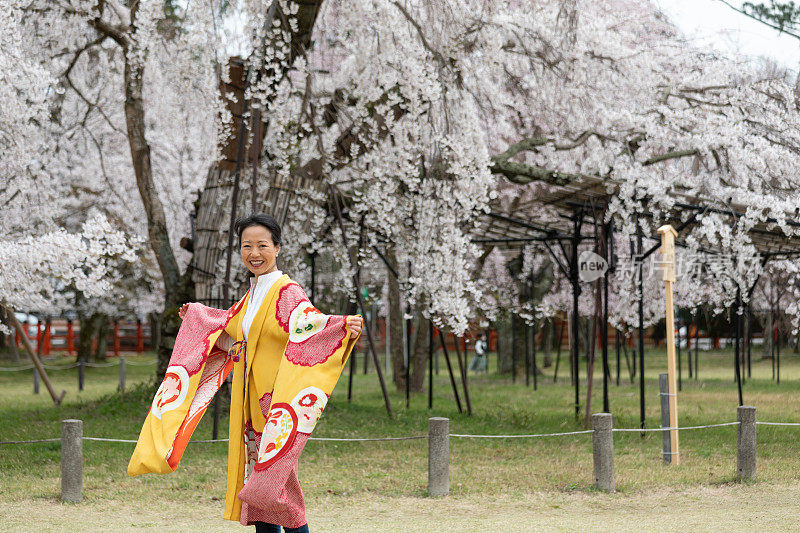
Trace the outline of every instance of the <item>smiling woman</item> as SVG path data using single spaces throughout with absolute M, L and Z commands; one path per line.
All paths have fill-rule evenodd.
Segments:
M 363 321 L 360 316 L 326 315 L 314 307 L 300 286 L 276 267 L 281 248 L 281 227 L 271 215 L 255 214 L 237 220 L 235 228 L 238 235 L 242 263 L 253 274 L 248 292 L 228 311 L 212 309 L 195 303 L 183 305 L 179 313 L 183 321 L 170 362 L 168 373 L 153 402 L 159 407 L 148 415 L 128 470 L 133 475 L 150 472 L 166 473 L 176 469 L 193 430 L 217 390 L 228 374 L 232 375 L 227 488 L 224 518 L 255 526 L 257 532 L 279 531 L 282 525 L 285 532 L 307 532 L 304 502 L 297 475 L 297 462 L 305 444 L 323 411 L 362 329 Z
M 240 251 L 242 262 L 255 277 L 256 283 L 261 275 L 277 271 L 276 261 L 280 251 L 281 243 L 281 231 L 280 227 L 272 216 L 264 214 L 255 214 L 239 219 L 236 223 L 236 230 L 238 234 L 240 243 Z

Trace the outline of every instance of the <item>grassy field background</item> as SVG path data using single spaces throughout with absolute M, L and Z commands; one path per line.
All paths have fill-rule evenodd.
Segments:
M 438 503 L 426 498 L 427 441 L 423 440 L 384 442 L 309 442 L 300 461 L 300 474 L 311 522 L 326 525 L 318 530 L 382 530 L 386 514 L 418 521 L 413 509 L 428 517 L 428 530 L 470 530 L 471 524 L 495 524 L 507 530 L 525 530 L 519 516 L 536 515 L 542 530 L 559 522 L 545 520 L 559 508 L 595 510 L 574 513 L 576 529 L 591 526 L 594 517 L 612 516 L 615 509 L 634 520 L 641 500 L 656 504 L 664 494 L 675 494 L 677 518 L 703 520 L 704 495 L 719 493 L 720 517 L 707 522 L 709 530 L 732 519 L 745 500 L 797 511 L 800 468 L 800 428 L 758 426 L 758 483 L 746 486 L 734 484 L 736 427 L 681 432 L 682 463 L 667 467 L 660 461 L 660 433 L 614 435 L 617 495 L 600 495 L 592 489 L 591 435 L 524 439 L 451 439 L 451 495 Z M 120 529 L 169 526 L 171 510 L 186 509 L 217 523 L 224 495 L 226 448 L 225 444 L 190 444 L 176 474 L 127 477 L 125 470 L 133 444 L 84 442 L 84 502 L 73 507 L 59 503 L 59 442 L 0 446 L 0 523 L 11 524 L 24 509 L 39 509 L 43 517 L 53 515 L 52 530 L 79 510 L 110 520 L 112 508 L 129 523 Z M 545 369 L 537 391 L 524 385 L 524 375 L 513 384 L 509 376 L 469 374 L 473 416 L 457 413 L 443 359 L 436 379 L 434 410 L 427 409 L 427 393 L 413 395 L 408 409 L 402 394 L 390 387 L 395 419 L 387 418 L 375 374 L 356 374 L 352 402 L 347 401 L 347 374 L 342 377 L 313 436 L 319 437 L 398 436 L 426 434 L 428 416 L 445 416 L 451 419 L 451 433 L 486 434 L 548 433 L 583 429 L 582 420 L 575 420 L 572 389 L 563 374 L 569 370 L 562 359 L 561 378 L 553 384 L 552 368 Z M 86 390 L 77 392 L 77 369 L 50 371 L 56 390 L 68 390 L 63 406 L 54 407 L 42 384 L 41 395 L 32 395 L 32 371 L 0 372 L 0 441 L 59 437 L 62 418 L 82 418 L 85 436 L 136 439 L 154 391 L 154 365 L 128 365 L 128 391 L 116 393 L 118 367 L 86 369 Z M 735 421 L 737 400 L 730 350 L 700 353 L 700 381 L 684 379 L 679 405 L 681 426 Z M 800 422 L 800 357 L 784 352 L 780 386 L 771 380 L 771 361 L 753 359 L 753 376 L 744 385 L 745 403 L 757 406 L 760 421 Z M 637 427 L 639 416 L 638 382 L 631 384 L 624 368 L 622 384 L 610 388 L 610 404 L 618 427 Z M 646 353 L 646 395 L 648 428 L 659 426 L 657 373 L 665 371 L 665 356 L 660 350 Z M 196 439 L 211 439 L 211 418 L 209 412 L 195 432 Z M 593 412 L 603 409 L 599 364 L 594 387 Z M 440 513 L 452 514 L 453 524 L 446 526 L 435 517 Z M 152 360 L 152 354 L 128 358 L 140 363 Z M 220 436 L 227 437 L 227 418 L 223 417 Z M 585 377 L 581 385 L 582 405 L 585 401 Z M 49 364 L 66 364 L 72 360 L 63 359 Z M 219 530 L 235 526 L 218 523 Z

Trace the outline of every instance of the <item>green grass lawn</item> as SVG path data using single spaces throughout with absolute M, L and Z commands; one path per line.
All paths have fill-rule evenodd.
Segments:
M 583 421 L 574 417 L 573 390 L 568 383 L 568 366 L 563 359 L 558 382 L 553 384 L 552 368 L 544 369 L 537 392 L 524 384 L 524 374 L 512 384 L 510 376 L 469 375 L 473 417 L 457 412 L 443 358 L 436 378 L 434 409 L 427 408 L 427 392 L 413 395 L 408 409 L 403 394 L 389 386 L 395 417 L 387 417 L 375 373 L 362 375 L 360 360 L 351 402 L 347 402 L 347 370 L 343 375 L 315 432 L 314 437 L 399 436 L 426 434 L 428 416 L 448 416 L 451 433 L 486 434 L 550 433 L 583 429 Z M 0 372 L 0 441 L 59 437 L 61 419 L 78 418 L 84 420 L 84 436 L 136 439 L 152 397 L 154 366 L 128 366 L 128 391 L 116 393 L 118 368 L 88 368 L 85 391 L 77 392 L 77 369 L 50 371 L 56 390 L 68 390 L 63 405 L 54 407 L 43 385 L 39 396 L 32 393 L 32 371 Z M 531 439 L 451 439 L 451 496 L 475 497 L 505 495 L 522 496 L 536 492 L 592 491 L 591 434 Z M 426 495 L 427 441 L 421 440 L 385 442 L 309 442 L 300 461 L 300 476 L 307 499 L 375 494 L 401 497 Z M 226 444 L 190 444 L 176 474 L 129 477 L 124 473 L 133 447 L 130 443 L 84 442 L 85 481 L 84 497 L 88 502 L 123 501 L 158 496 L 174 501 L 224 498 Z M 667 466 L 660 461 L 661 434 L 615 433 L 615 475 L 618 489 L 624 493 L 661 489 L 680 489 L 731 483 L 735 476 L 736 427 L 681 432 L 681 465 Z M 679 398 L 679 417 L 681 426 L 735 421 L 737 400 L 730 351 L 701 352 L 699 381 L 685 379 Z M 59 442 L 22 445 L 0 445 L 0 500 L 55 499 L 59 494 Z M 753 359 L 753 376 L 744 383 L 745 403 L 757 406 L 760 421 L 800 422 L 800 356 L 783 355 L 780 386 L 771 380 L 771 362 Z M 758 427 L 758 481 L 789 484 L 800 478 L 800 428 Z M 624 368 L 622 384 L 610 386 L 610 405 L 618 427 L 637 427 L 639 418 L 638 382 L 631 385 Z M 647 427 L 659 426 L 658 373 L 666 369 L 665 356 L 660 350 L 646 353 Z M 595 413 L 602 409 L 602 387 L 598 360 L 592 409 Z M 195 439 L 211 439 L 210 411 L 195 431 Z M 581 404 L 585 404 L 586 381 L 581 377 Z M 223 417 L 220 436 L 227 437 L 227 419 Z M 128 359 L 140 362 L 153 358 L 151 354 Z M 489 369 L 493 372 L 497 364 L 490 359 Z

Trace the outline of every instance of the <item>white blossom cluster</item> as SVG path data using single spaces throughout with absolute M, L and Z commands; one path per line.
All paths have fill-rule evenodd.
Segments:
M 221 30 L 219 1 L 207 0 L 176 7 L 172 20 L 165 15 L 163 2 L 138 2 L 134 18 L 128 6 L 114 1 L 104 2 L 102 10 L 96 2 L 2 1 L 0 65 L 0 144 L 7 131 L 15 146 L 1 144 L 0 167 L 4 176 L 11 176 L 10 185 L 0 187 L 4 222 L 2 237 L 10 243 L 63 231 L 79 235 L 91 212 L 103 213 L 113 229 L 125 232 L 137 257 L 134 267 L 122 258 L 108 265 L 108 280 L 116 290 L 104 294 L 108 301 L 142 314 L 163 307 L 163 287 L 159 267 L 148 245 L 148 221 L 133 171 L 125 108 L 124 69 L 141 69 L 145 115 L 145 135 L 149 144 L 156 190 L 165 209 L 171 245 L 183 267 L 191 257 L 177 246 L 180 239 L 190 235 L 190 215 L 207 172 L 218 158 L 218 144 L 227 136 L 231 120 L 218 89 L 220 79 L 227 77 L 227 59 Z M 25 285 L 29 295 L 50 291 L 51 283 L 42 278 L 43 290 L 32 279 Z M 54 295 L 68 302 L 77 288 L 60 284 L 67 293 Z M 19 101 L 16 105 L 5 97 L 6 90 Z M 101 298 L 93 297 L 91 305 L 102 306 Z M 110 34 L 97 30 L 103 24 Z M 105 250 L 88 249 L 105 255 Z
M 493 151 L 500 154 L 524 139 L 528 143 L 509 155 L 510 161 L 562 173 L 580 185 L 582 174 L 603 180 L 612 199 L 604 220 L 615 223 L 616 252 L 622 261 L 631 260 L 629 242 L 636 239 L 637 220 L 645 236 L 655 236 L 657 227 L 666 223 L 679 224 L 671 216 L 687 219 L 693 212 L 680 203 L 711 208 L 678 237 L 679 254 L 708 254 L 705 263 L 719 263 L 722 255 L 728 263 L 716 273 L 706 272 L 703 277 L 679 279 L 676 285 L 676 304 L 691 308 L 708 304 L 715 313 L 728 311 L 739 290 L 745 302 L 762 272 L 752 230 L 766 229 L 796 237 L 800 184 L 800 101 L 793 73 L 743 59 L 697 49 L 661 16 L 651 3 L 610 0 L 602 2 L 541 2 L 510 5 L 504 23 L 515 28 L 513 39 L 501 39 L 500 53 L 516 53 L 519 61 L 499 61 L 495 77 L 500 90 L 492 94 L 485 107 L 493 111 Z M 495 208 L 547 227 L 570 228 L 550 207 L 536 203 L 537 196 L 558 190 L 538 182 L 523 186 L 501 184 Z M 618 324 L 637 325 L 638 288 L 634 282 L 611 275 L 611 319 Z M 552 291 L 540 301 L 540 315 L 571 310 L 571 288 L 556 267 Z M 644 322 L 648 326 L 664 316 L 663 283 L 658 277 L 644 282 Z M 590 286 L 584 285 L 580 303 L 583 316 L 594 313 Z M 645 238 L 645 251 L 657 241 Z M 522 309 L 522 301 L 508 307 Z M 527 211 L 514 211 L 521 204 Z
M 109 265 L 112 260 L 122 260 L 130 262 L 135 260 L 131 244 L 123 233 L 116 231 L 102 215 L 95 213 L 89 217 L 79 233 L 70 233 L 62 228 L 36 236 L 28 236 L 18 240 L 4 239 L 0 241 L 0 287 L 4 288 L 0 296 L 0 304 L 13 309 L 52 311 L 58 293 L 70 288 L 89 296 L 98 296 L 110 290 Z

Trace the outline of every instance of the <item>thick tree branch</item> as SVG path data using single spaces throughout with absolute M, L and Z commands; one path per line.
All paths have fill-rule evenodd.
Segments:
M 104 35 L 108 36 L 125 49 L 127 49 L 128 41 L 127 32 L 128 28 L 124 26 L 111 24 L 98 17 L 89 21 L 89 24 L 99 32 Z
M 513 183 L 522 185 L 537 181 L 554 185 L 567 185 L 580 179 L 583 175 L 579 174 L 565 173 L 542 167 L 520 163 L 499 159 L 495 157 L 490 167 L 492 173 L 503 175 L 508 180 Z
M 665 153 L 650 157 L 642 163 L 643 166 L 647 166 L 673 159 L 698 155 L 700 150 L 694 149 L 686 149 L 684 150 L 678 150 Z
M 504 152 L 493 157 L 493 161 L 507 161 L 521 152 L 528 151 L 534 151 L 538 147 L 551 144 L 559 151 L 568 151 L 579 147 L 586 143 L 591 137 L 595 136 L 601 139 L 607 139 L 607 137 L 593 130 L 587 130 L 570 142 L 563 144 L 556 144 L 555 138 L 539 137 L 535 137 L 524 139 L 512 145 Z
M 492 173 L 502 175 L 511 182 L 517 184 L 526 184 L 536 181 L 561 186 L 570 184 L 584 177 L 597 178 L 601 176 L 576 173 L 563 172 L 534 165 L 510 161 L 511 157 L 523 151 L 528 151 L 548 143 L 552 140 L 544 138 L 529 138 L 516 143 L 500 154 L 493 156 L 490 168 Z M 670 160 L 697 155 L 701 152 L 696 149 L 685 149 L 672 151 L 654 156 L 642 162 L 643 167 Z M 585 132 L 572 144 L 576 146 L 579 141 L 583 142 L 594 133 L 592 132 Z

